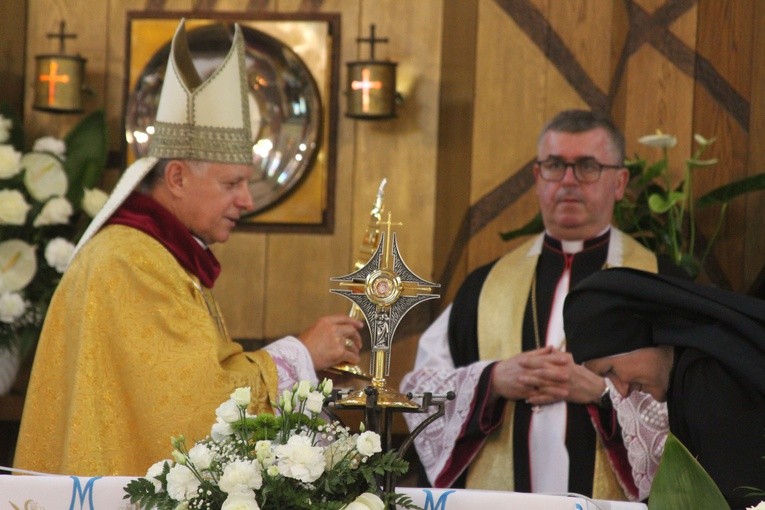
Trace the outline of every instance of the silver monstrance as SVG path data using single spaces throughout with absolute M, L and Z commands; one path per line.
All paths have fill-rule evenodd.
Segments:
M 381 232 L 379 244 L 369 261 L 357 271 L 341 277 L 332 277 L 330 281 L 339 282 L 340 289 L 331 289 L 330 292 L 344 296 L 358 306 L 363 314 L 371 336 L 370 372 L 372 376 L 372 386 L 377 392 L 377 404 L 381 407 L 394 407 L 416 409 L 421 408 L 405 396 L 386 386 L 385 376 L 389 375 L 392 338 L 403 316 L 415 306 L 425 301 L 440 297 L 432 291 L 440 285 L 423 279 L 411 271 L 401 258 L 395 234 L 391 232 L 391 215 L 389 211 L 387 221 L 378 225 L 386 227 L 386 232 Z M 339 403 L 345 406 L 365 406 L 367 397 L 367 390 L 363 390 L 347 394 Z

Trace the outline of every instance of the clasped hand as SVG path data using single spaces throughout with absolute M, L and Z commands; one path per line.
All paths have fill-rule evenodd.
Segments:
M 525 352 L 499 362 L 495 365 L 492 376 L 492 398 L 502 397 L 511 400 L 524 400 L 533 405 L 544 405 L 562 401 L 585 404 L 597 402 L 605 387 L 604 379 L 584 367 L 575 363 L 571 354 L 551 347 L 545 347 Z

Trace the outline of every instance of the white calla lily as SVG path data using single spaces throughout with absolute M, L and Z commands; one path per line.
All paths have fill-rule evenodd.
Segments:
M 38 201 L 43 202 L 49 198 L 55 196 L 62 196 L 66 194 L 68 184 L 68 180 L 63 165 L 60 160 L 51 154 L 39 152 L 32 152 L 25 155 L 21 158 L 20 165 L 25 169 L 24 178 L 24 182 L 32 197 Z
M 37 270 L 37 264 L 34 246 L 18 239 L 13 239 L 0 243 L 0 293 L 11 292 L 15 292 L 23 289 L 32 281 Z

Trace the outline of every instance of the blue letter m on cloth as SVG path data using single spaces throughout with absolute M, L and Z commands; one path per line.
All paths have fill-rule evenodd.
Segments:
M 74 510 L 78 508 L 81 510 L 85 508 L 88 510 L 94 510 L 93 501 L 93 488 L 95 481 L 102 477 L 94 477 L 87 480 L 83 489 L 81 486 L 79 477 L 73 476 L 69 476 L 73 481 L 73 487 L 71 500 L 69 510 Z M 86 495 L 88 498 L 88 502 L 87 506 L 84 506 Z M 79 507 L 74 507 L 77 500 L 79 500 Z
M 427 489 L 422 489 L 426 494 L 426 499 L 423 510 L 446 510 L 446 501 L 448 496 L 452 493 L 457 492 L 454 490 L 449 490 L 444 492 L 439 496 L 438 500 L 434 502 L 434 498 L 432 492 Z

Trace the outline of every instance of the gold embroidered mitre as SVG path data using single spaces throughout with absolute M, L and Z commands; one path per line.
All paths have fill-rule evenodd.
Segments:
M 253 164 L 249 105 L 244 58 L 244 44 L 240 26 L 236 24 L 231 48 L 220 67 L 203 82 L 194 66 L 189 50 L 185 29 L 185 19 L 181 19 L 173 38 L 167 70 L 160 97 L 155 124 L 155 132 L 150 141 L 149 155 L 139 159 L 126 169 L 107 201 L 83 234 L 75 249 L 75 254 L 106 222 L 157 163 L 158 158 L 179 159 L 190 159 L 214 162 L 242 164 Z
M 205 80 L 201 80 L 190 55 L 185 28 L 185 20 L 181 20 L 173 39 L 154 126 L 155 131 L 150 140 L 149 155 L 160 158 L 181 158 L 225 163 L 252 164 L 252 139 L 243 37 L 239 25 L 235 24 L 233 43 L 221 66 Z

